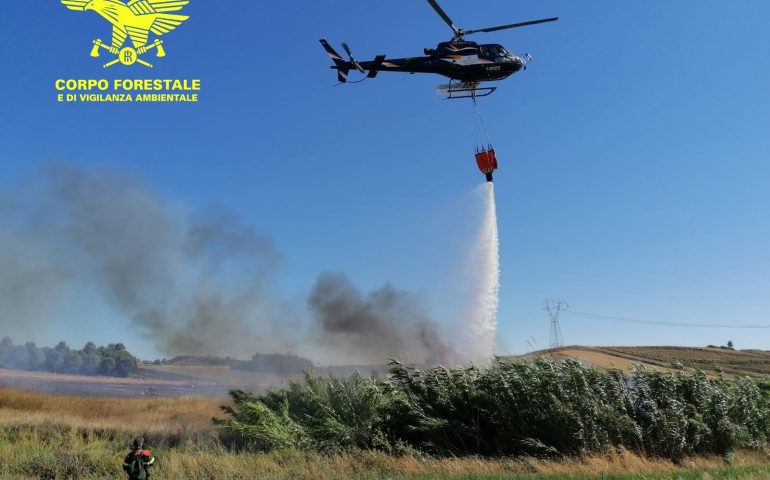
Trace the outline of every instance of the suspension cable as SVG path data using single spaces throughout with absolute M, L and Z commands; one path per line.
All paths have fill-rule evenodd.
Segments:
M 492 145 L 492 140 L 487 130 L 477 102 L 476 95 L 472 96 L 474 118 L 477 123 L 481 128 L 481 132 L 486 139 L 488 144 Z

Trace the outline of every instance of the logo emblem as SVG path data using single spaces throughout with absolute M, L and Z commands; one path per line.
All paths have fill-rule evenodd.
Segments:
M 152 69 L 152 64 L 140 57 L 154 48 L 157 57 L 166 57 L 164 42 L 158 38 L 148 44 L 149 33 L 159 37 L 173 30 L 189 18 L 188 16 L 167 13 L 178 11 L 188 4 L 190 0 L 131 0 L 126 3 L 119 0 L 60 0 L 69 10 L 82 11 L 94 11 L 113 26 L 111 45 L 105 45 L 101 39 L 94 40 L 90 55 L 95 58 L 100 56 L 100 51 L 103 50 L 116 57 L 102 66 L 107 68 L 119 63 L 129 66 L 137 63 Z M 123 46 L 127 38 L 131 40 L 132 46 Z

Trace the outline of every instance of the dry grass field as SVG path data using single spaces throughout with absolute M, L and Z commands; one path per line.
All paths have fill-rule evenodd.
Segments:
M 6 389 L 0 389 L 0 428 L 6 431 L 16 431 L 43 432 L 47 430 L 63 432 L 84 438 L 130 441 L 136 434 L 143 434 L 156 444 L 174 446 L 190 442 L 211 443 L 216 439 L 211 419 L 220 414 L 220 401 L 214 398 L 200 397 L 148 398 L 89 397 L 54 395 Z
M 87 479 L 124 478 L 120 466 L 132 437 L 143 435 L 159 461 L 154 478 L 163 479 L 391 479 L 438 478 L 487 479 L 508 478 L 561 480 L 602 478 L 623 480 L 662 479 L 770 479 L 770 454 L 759 451 L 740 451 L 728 462 L 721 456 L 686 457 L 681 463 L 616 451 L 560 460 L 531 458 L 431 457 L 418 452 L 396 456 L 374 451 L 341 451 L 333 454 L 287 449 L 257 454 L 229 449 L 216 430 L 211 418 L 223 416 L 219 405 L 230 402 L 226 397 L 177 395 L 199 384 L 216 384 L 220 393 L 226 384 L 273 386 L 286 384 L 285 378 L 249 372 L 226 371 L 223 367 L 186 365 L 158 368 L 141 378 L 119 379 L 19 373 L 0 370 L 0 385 L 22 380 L 57 386 L 55 391 L 85 391 L 89 397 L 0 387 L 0 479 Z M 714 374 L 720 369 L 728 375 L 767 373 L 770 354 L 766 352 L 668 347 L 569 347 L 545 352 L 556 358 L 577 358 L 603 368 L 614 366 L 629 372 L 635 363 L 670 370 L 672 362 L 698 367 Z M 168 397 L 147 396 L 146 388 L 178 393 Z M 103 396 L 115 390 L 115 396 Z
M 678 347 L 599 347 L 570 346 L 561 348 L 539 351 L 520 357 L 509 358 L 532 358 L 547 355 L 556 359 L 575 358 L 602 368 L 616 367 L 626 372 L 630 371 L 634 364 L 640 364 L 665 370 L 671 370 L 674 363 L 678 363 L 687 368 L 697 368 L 711 374 L 723 373 L 727 375 L 770 375 L 770 352 L 757 350 L 734 350 L 710 347 L 702 348 Z
M 531 458 L 515 459 L 484 459 L 473 457 L 436 459 L 417 454 L 396 456 L 375 452 L 355 451 L 330 455 L 292 450 L 281 450 L 265 454 L 241 453 L 227 449 L 218 439 L 210 418 L 220 415 L 219 400 L 199 397 L 153 398 L 66 397 L 0 388 L 0 478 L 16 479 L 90 479 L 123 478 L 119 465 L 130 441 L 135 435 L 144 435 L 158 460 L 154 479 L 319 479 L 346 478 L 376 479 L 419 478 L 527 478 L 586 478 L 648 479 L 689 478 L 732 478 L 749 479 L 770 478 L 770 458 L 766 452 L 739 452 L 729 467 L 720 456 L 688 458 L 679 466 L 669 461 L 616 452 L 558 461 Z

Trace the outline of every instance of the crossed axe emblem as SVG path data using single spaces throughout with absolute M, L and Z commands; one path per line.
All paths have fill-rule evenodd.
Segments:
M 159 39 L 155 39 L 153 43 L 139 47 L 135 49 L 131 47 L 125 47 L 121 49 L 117 47 L 104 45 L 100 39 L 93 40 L 93 46 L 90 56 L 96 58 L 100 56 L 100 49 L 103 49 L 112 54 L 117 55 L 115 59 L 103 65 L 103 68 L 107 68 L 119 63 L 129 66 L 138 63 L 152 69 L 153 65 L 139 57 L 140 56 L 152 49 L 156 49 L 156 57 L 166 57 L 166 52 L 162 45 L 163 41 Z

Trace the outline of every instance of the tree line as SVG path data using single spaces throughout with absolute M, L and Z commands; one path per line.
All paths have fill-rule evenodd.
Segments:
M 138 364 L 137 358 L 130 354 L 122 343 L 110 344 L 106 346 L 97 346 L 90 341 L 81 349 L 71 349 L 65 341 L 60 342 L 54 347 L 39 347 L 33 342 L 28 342 L 23 345 L 15 345 L 11 338 L 5 337 L 0 342 L 0 368 L 4 368 L 31 371 L 41 371 L 61 374 L 98 375 L 126 377 L 135 372 Z

